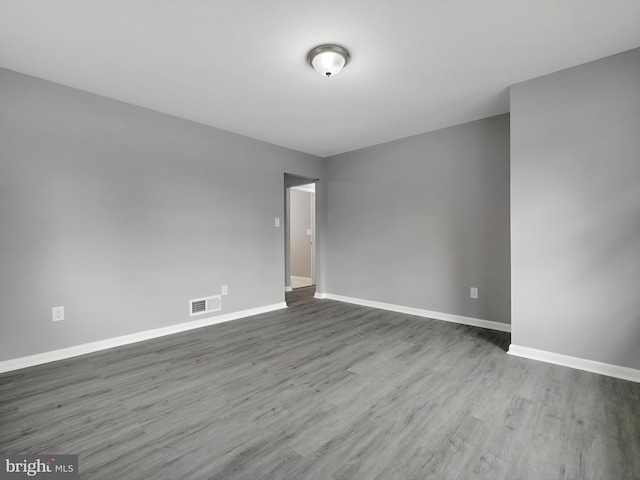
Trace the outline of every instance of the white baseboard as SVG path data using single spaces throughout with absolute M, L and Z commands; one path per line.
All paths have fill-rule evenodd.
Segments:
M 277 310 L 287 308 L 286 302 L 274 304 L 196 320 L 160 328 L 89 343 L 8 360 L 0 362 L 0 373 L 7 372 L 42 364 L 66 359 L 86 354 L 139 342 L 168 335 L 208 326 L 252 316 Z
M 511 355 L 577 369 L 608 376 L 640 383 L 640 370 L 576 357 L 511 344 L 507 354 Z
M 292 292 L 293 290 L 292 286 L 285 286 L 285 292 Z
M 498 322 L 438 312 L 392 304 L 385 303 L 325 293 L 316 293 L 314 298 L 324 299 L 328 299 L 391 311 L 450 322 L 506 332 L 511 332 L 511 325 Z
M 317 292 L 314 294 L 314 298 L 319 299 L 325 299 L 327 298 L 327 294 L 325 293 Z

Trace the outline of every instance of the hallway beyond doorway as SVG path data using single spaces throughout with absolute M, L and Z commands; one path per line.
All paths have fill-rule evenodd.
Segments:
M 303 287 L 307 287 L 313 285 L 312 279 L 309 277 L 292 276 L 290 277 L 291 279 L 291 285 L 292 289 L 302 288 Z

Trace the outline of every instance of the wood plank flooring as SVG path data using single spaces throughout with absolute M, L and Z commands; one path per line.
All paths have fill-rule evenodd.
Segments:
M 59 362 L 0 375 L 0 454 L 35 453 L 79 454 L 79 466 L 82 479 L 493 479 L 640 479 L 640 384 L 505 355 L 509 334 L 301 296 L 301 291 L 287 309 Z
M 289 292 L 286 292 L 286 301 L 289 306 L 293 303 L 311 298 L 314 296 L 316 290 L 316 286 L 309 286 L 297 288 Z

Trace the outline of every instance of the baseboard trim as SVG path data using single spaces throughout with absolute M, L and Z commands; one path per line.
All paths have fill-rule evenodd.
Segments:
M 289 292 L 293 291 L 293 290 L 292 286 L 285 286 L 285 292 Z
M 315 298 L 333 300 L 391 311 L 438 320 L 478 327 L 482 328 L 507 332 L 511 332 L 511 325 L 493 321 L 439 312 L 392 304 L 326 293 L 316 293 Z
M 269 305 L 196 320 L 160 328 L 112 338 L 51 351 L 8 360 L 0 362 L 0 373 L 3 373 L 29 367 L 70 358 L 139 342 L 177 333 L 222 323 L 287 308 L 287 304 L 284 302 Z
M 317 292 L 314 294 L 314 298 L 317 299 L 325 299 L 327 298 L 327 294 L 319 292 Z
M 507 354 L 524 358 L 530 359 L 586 371 L 630 381 L 640 383 L 640 370 L 576 357 L 511 344 Z

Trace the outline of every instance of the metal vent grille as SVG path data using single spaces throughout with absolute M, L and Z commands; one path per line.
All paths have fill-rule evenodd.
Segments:
M 189 301 L 189 308 L 190 316 L 193 316 L 217 311 L 221 310 L 221 295 L 214 295 L 216 296 L 204 297 L 206 298 L 193 299 Z
M 191 305 L 191 314 L 195 314 L 206 311 L 206 301 L 204 300 L 199 300 L 197 301 L 193 301 Z

